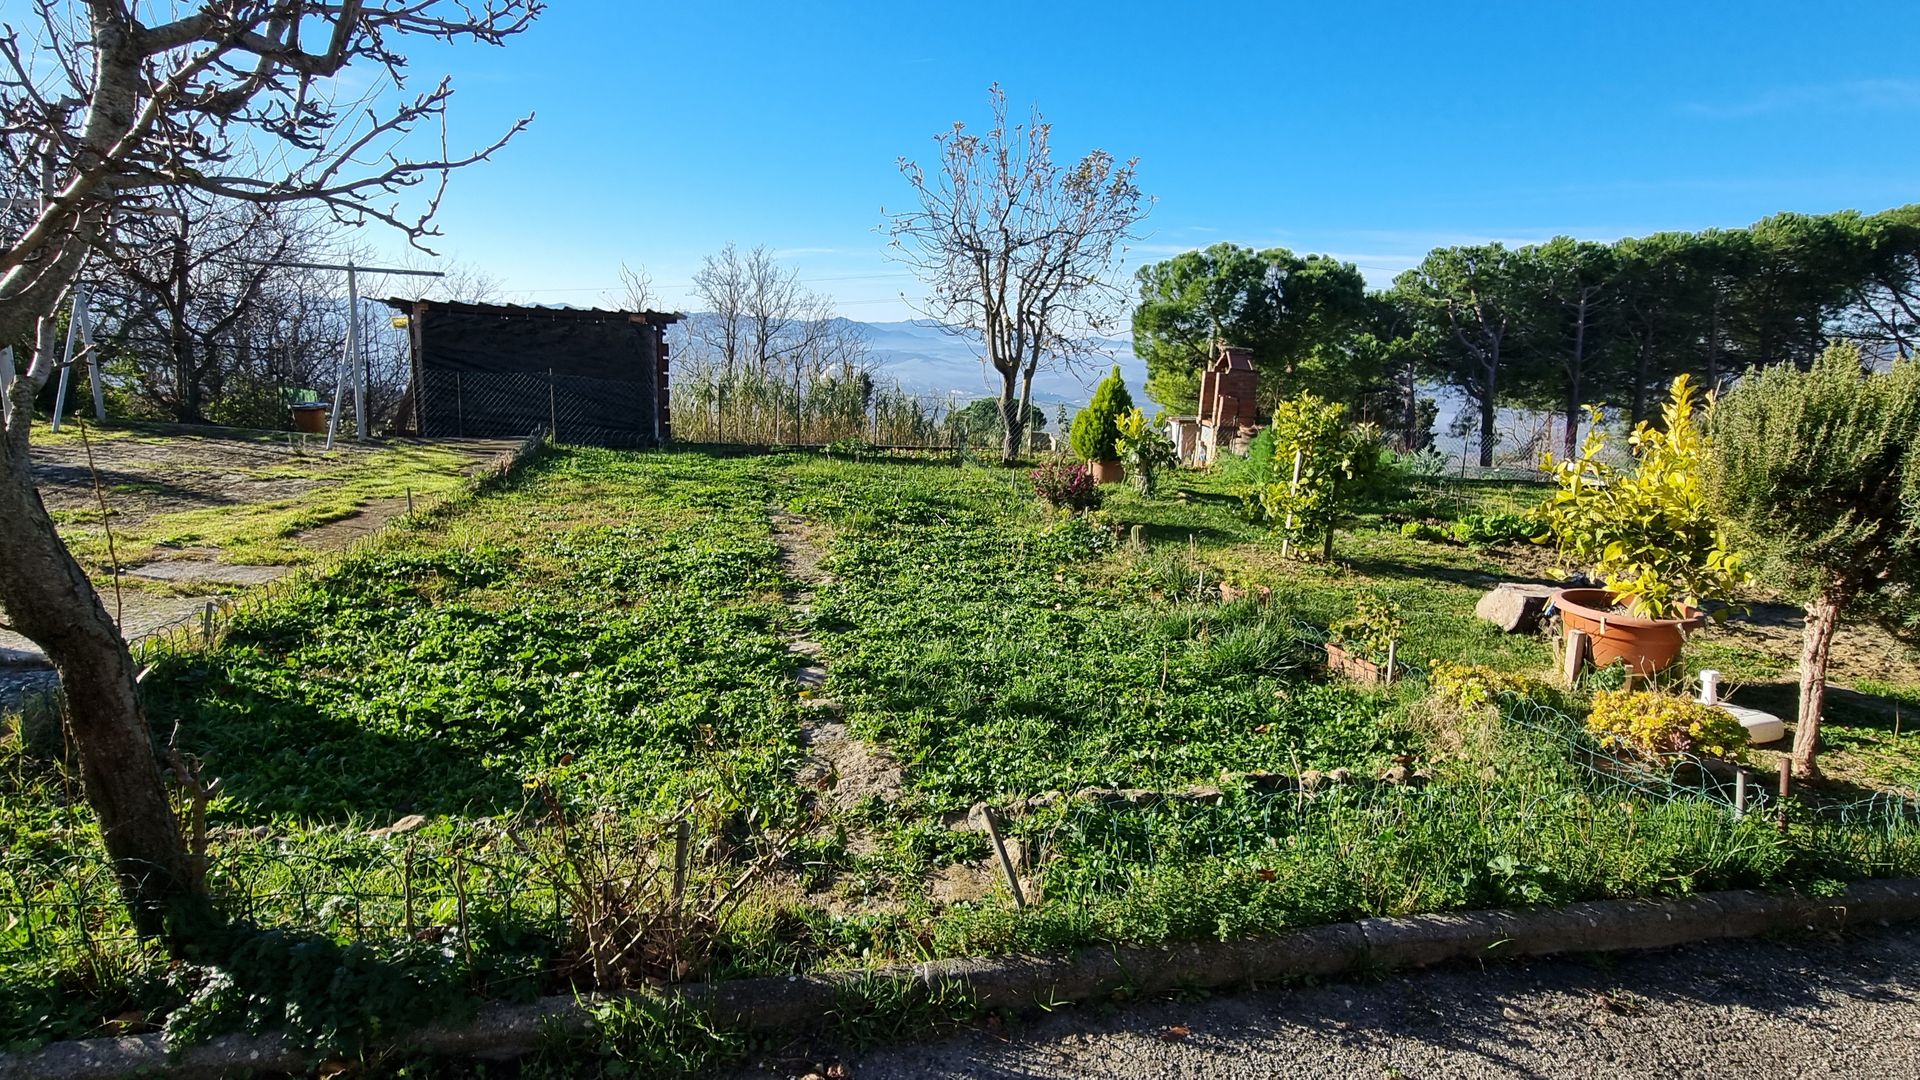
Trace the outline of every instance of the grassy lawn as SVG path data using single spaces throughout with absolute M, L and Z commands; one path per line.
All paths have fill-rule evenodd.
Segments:
M 1111 488 L 1105 509 L 1077 518 L 1046 511 L 1020 473 L 948 462 L 563 450 L 451 514 L 395 533 L 232 624 L 213 648 L 162 658 L 145 682 L 154 724 L 224 783 L 210 805 L 214 894 L 331 949 L 370 948 L 364 970 L 404 973 L 425 1001 L 581 986 L 579 918 L 555 917 L 582 884 L 653 866 L 682 819 L 694 893 L 735 898 L 700 929 L 698 956 L 645 970 L 691 979 L 1121 941 L 1228 938 L 1361 915 L 1771 886 L 1915 871 L 1920 851 L 1912 832 L 1736 818 L 1712 801 L 1642 796 L 1575 766 L 1581 700 L 1544 689 L 1551 658 L 1540 638 L 1501 635 L 1471 614 L 1491 582 L 1541 573 L 1540 555 L 1407 540 L 1398 522 L 1514 503 L 1510 486 L 1433 483 L 1340 534 L 1334 563 L 1283 557 L 1220 477 L 1184 475 L 1155 500 Z M 125 940 L 72 777 L 12 743 L 0 765 L 0 1043 L 88 1033 L 131 1006 L 156 1019 L 198 1000 Z M 1370 592 L 1405 620 L 1402 660 L 1482 664 L 1532 684 L 1548 711 L 1526 724 L 1431 694 L 1425 678 L 1372 690 L 1327 677 L 1320 648 L 1327 629 Z M 812 742 L 827 715 L 840 717 L 891 775 L 858 801 L 829 798 Z M 1834 756 L 1895 782 L 1914 775 L 1906 724 L 1835 719 Z M 966 810 L 981 801 L 1000 809 L 1024 856 L 1028 909 L 1016 908 Z M 826 577 L 804 604 L 771 520 L 784 512 L 810 523 Z M 791 642 L 817 641 L 827 681 L 811 692 L 796 685 Z M 1777 669 L 1704 640 L 1695 654 L 1745 679 Z M 1862 700 L 1912 709 L 1920 689 L 1896 682 L 1856 686 Z M 259 1021 L 258 1003 L 206 1006 L 205 1030 Z M 334 992 L 325 1018 L 347 1037 L 373 1022 Z M 1220 602 L 1220 581 L 1272 590 L 1269 602 Z M 398 835 L 383 828 L 411 814 L 427 821 Z M 275 981 L 275 1003 L 312 989 Z M 1328 778 L 1303 789 L 1270 776 Z

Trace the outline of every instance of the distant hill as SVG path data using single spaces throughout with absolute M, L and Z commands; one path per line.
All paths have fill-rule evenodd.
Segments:
M 856 324 L 866 331 L 870 347 L 884 374 L 915 393 L 964 395 L 968 397 L 991 396 L 998 392 L 998 375 L 985 367 L 979 336 L 970 333 L 956 334 L 929 320 Z M 1082 405 L 1090 398 L 1094 385 L 1117 362 L 1137 402 L 1152 410 L 1145 392 L 1146 364 L 1133 354 L 1130 340 L 1102 339 L 1100 355 L 1077 365 L 1077 371 L 1042 371 L 1035 376 L 1034 395 L 1037 402 L 1049 407 L 1063 402 L 1071 406 Z
M 997 374 L 985 368 L 979 336 L 970 332 L 954 333 L 929 320 L 866 323 L 853 320 L 841 320 L 863 329 L 882 378 L 894 381 L 913 394 L 969 400 L 998 394 Z M 1051 415 L 1054 406 L 1063 402 L 1071 408 L 1087 403 L 1095 384 L 1117 362 L 1138 404 L 1152 412 L 1154 407 L 1145 394 L 1145 362 L 1135 357 L 1128 339 L 1101 339 L 1099 355 L 1076 365 L 1075 370 L 1042 371 L 1035 375 L 1034 398 Z M 679 333 L 689 332 L 704 316 L 695 313 L 675 329 Z

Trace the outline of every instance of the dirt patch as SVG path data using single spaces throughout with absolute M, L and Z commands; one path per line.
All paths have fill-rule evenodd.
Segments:
M 1872 623 L 1857 618 L 1849 622 L 1843 614 L 1841 626 L 1837 629 L 1829 658 L 1829 680 L 1845 682 L 1863 678 L 1908 685 L 1920 684 L 1920 653 Z M 1796 670 L 1803 644 L 1804 611 L 1798 607 L 1777 603 L 1755 603 L 1747 613 L 1732 617 L 1727 623 L 1710 631 L 1738 645 L 1760 651 Z
M 320 550 L 342 550 L 378 531 L 390 521 L 408 512 L 409 500 L 405 497 L 367 500 L 353 515 L 299 533 L 294 538 L 302 544 Z
M 379 451 L 411 445 L 428 445 L 456 451 L 472 459 L 467 471 L 476 471 L 513 446 L 512 440 L 436 440 L 429 444 L 408 440 L 386 440 L 365 444 L 341 441 L 323 457 L 324 439 L 299 434 L 221 430 L 144 428 L 91 439 L 91 466 L 87 447 L 74 438 L 32 446 L 33 473 L 45 505 L 52 512 L 97 513 L 96 472 L 116 528 L 135 525 L 157 514 L 294 499 L 334 482 L 331 475 L 347 470 Z
M 292 567 L 273 566 L 231 565 L 204 558 L 186 557 L 159 561 L 128 569 L 125 574 L 150 580 L 201 585 L 247 587 L 270 583 L 292 572 Z
M 836 719 L 816 719 L 803 725 L 801 742 L 812 751 L 797 778 L 803 785 L 820 792 L 823 804 L 835 812 L 851 810 L 870 797 L 891 804 L 899 799 L 903 791 L 903 776 L 899 764 L 888 754 L 871 746 L 851 733 L 844 723 Z M 838 708 L 831 703 L 814 707 L 814 712 L 830 712 Z
M 905 787 L 901 769 L 894 757 L 856 737 L 841 719 L 839 703 L 815 696 L 824 690 L 828 677 L 823 646 L 797 630 L 787 644 L 796 661 L 793 679 L 808 708 L 799 736 L 811 753 L 796 775 L 797 782 L 818 792 L 820 806 L 833 812 L 849 811 L 871 797 L 889 804 L 899 799 Z M 806 622 L 817 587 L 832 580 L 822 569 L 828 530 L 799 515 L 775 507 L 770 513 L 773 535 L 780 551 L 783 568 L 796 585 L 788 600 L 801 625 Z

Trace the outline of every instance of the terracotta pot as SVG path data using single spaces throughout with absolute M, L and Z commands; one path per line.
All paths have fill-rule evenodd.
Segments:
M 1363 685 L 1372 686 L 1387 682 L 1387 672 L 1385 666 L 1356 654 L 1337 644 L 1327 643 L 1324 647 L 1326 652 L 1329 670 Z
M 1581 629 L 1591 638 L 1591 659 L 1595 668 L 1604 668 L 1617 661 L 1625 663 L 1631 674 L 1648 675 L 1669 668 L 1675 661 L 1688 635 L 1705 624 L 1705 616 L 1695 613 L 1684 619 L 1648 619 L 1615 612 L 1612 594 L 1602 587 L 1558 590 L 1552 601 L 1561 618 L 1564 632 Z
M 1091 462 L 1090 467 L 1093 478 L 1097 484 L 1107 484 L 1121 482 L 1125 476 L 1124 468 L 1118 459 L 1105 459 Z

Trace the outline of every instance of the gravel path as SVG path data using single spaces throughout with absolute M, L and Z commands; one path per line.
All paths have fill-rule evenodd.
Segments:
M 927 1044 L 889 1048 L 842 1058 L 839 1072 L 857 1080 L 916 1077 L 1177 1077 L 1548 1078 L 1663 1077 L 1920 1077 L 1920 928 L 1908 927 L 1835 938 L 1717 943 L 1652 954 L 1551 960 L 1396 975 L 1381 980 L 1195 1000 L 1063 1008 L 1001 1034 L 988 1027 Z M 789 1065 L 773 1075 L 806 1073 Z

